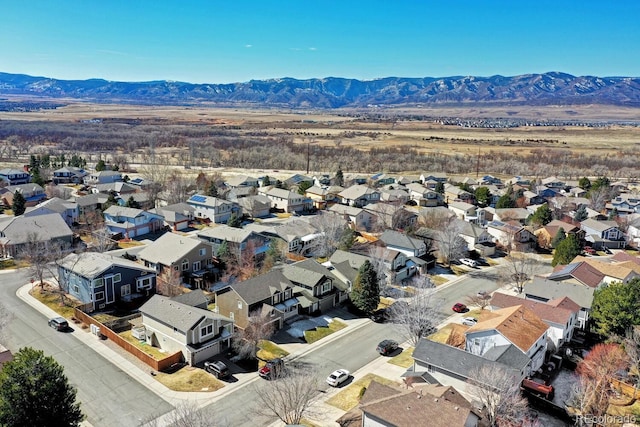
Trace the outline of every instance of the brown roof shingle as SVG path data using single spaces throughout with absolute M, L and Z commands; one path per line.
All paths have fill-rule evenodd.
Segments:
M 492 306 L 501 308 L 510 307 L 518 305 L 523 305 L 532 311 L 544 321 L 550 323 L 565 325 L 569 320 L 574 312 L 578 312 L 580 308 L 574 303 L 575 308 L 573 311 L 567 307 L 553 305 L 546 303 L 523 299 L 516 296 L 495 292 L 492 297 L 491 302 Z

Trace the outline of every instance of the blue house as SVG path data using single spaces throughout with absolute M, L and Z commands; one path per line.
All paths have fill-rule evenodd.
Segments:
M 114 205 L 104 211 L 105 225 L 111 234 L 121 234 L 126 238 L 132 238 L 159 231 L 164 227 L 162 215 L 155 214 L 139 209 L 125 207 Z
M 0 170 L 0 179 L 5 182 L 6 182 L 10 185 L 16 185 L 29 183 L 31 180 L 30 174 L 22 170 L 5 168 Z
M 66 256 L 58 267 L 58 275 L 61 287 L 84 304 L 86 310 L 92 311 L 112 308 L 117 305 L 139 305 L 156 292 L 156 273 L 153 269 L 129 260 L 104 253 L 91 252 L 79 253 L 81 254 L 72 253 Z

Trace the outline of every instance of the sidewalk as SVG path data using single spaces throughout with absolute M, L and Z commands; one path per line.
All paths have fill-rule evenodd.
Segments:
M 257 372 L 237 376 L 238 381 L 233 383 L 225 383 L 224 387 L 214 392 L 182 392 L 172 391 L 156 380 L 150 374 L 151 369 L 144 370 L 111 348 L 96 336 L 87 331 L 78 328 L 72 335 L 79 340 L 117 366 L 128 375 L 153 392 L 167 402 L 174 406 L 187 402 L 198 406 L 203 407 L 216 401 L 240 388 L 247 386 L 259 378 Z M 320 347 L 328 344 L 347 333 L 365 326 L 370 320 L 359 318 L 357 319 L 339 319 L 348 326 L 312 344 L 301 343 L 281 344 L 278 345 L 289 352 L 288 359 L 294 360 Z M 40 312 L 47 318 L 59 317 L 59 314 L 40 302 L 29 294 L 32 284 L 28 283 L 17 290 L 16 295 L 25 302 Z M 165 419 L 171 414 L 166 414 L 157 419 L 159 425 L 166 425 Z M 89 422 L 83 422 L 84 426 L 90 427 Z

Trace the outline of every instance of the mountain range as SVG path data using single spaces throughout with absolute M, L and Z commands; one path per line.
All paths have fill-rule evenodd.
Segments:
M 298 108 L 315 108 L 326 109 L 346 107 L 432 105 L 552 105 L 597 104 L 640 107 L 640 77 L 608 77 L 578 76 L 557 72 L 548 72 L 541 74 L 530 74 L 508 77 L 498 75 L 489 77 L 459 76 L 435 78 L 431 77 L 416 78 L 390 77 L 371 80 L 362 80 L 330 77 L 304 80 L 289 78 L 262 80 L 228 84 L 196 84 L 172 81 L 120 82 L 99 79 L 77 80 L 62 80 L 18 74 L 0 73 L 0 95 L 17 95 L 53 98 L 69 98 L 96 102 L 165 105 L 190 105 L 204 103 L 223 105 L 247 105 Z

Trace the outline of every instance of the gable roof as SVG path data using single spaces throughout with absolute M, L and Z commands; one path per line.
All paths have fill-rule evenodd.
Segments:
M 221 315 L 207 310 L 187 305 L 167 297 L 155 294 L 144 304 L 139 309 L 142 314 L 150 317 L 177 329 L 178 331 L 185 333 L 194 327 L 206 318 L 224 320 L 232 323 L 232 320 Z
M 477 323 L 466 331 L 467 336 L 476 332 L 491 330 L 495 330 L 520 349 L 521 351 L 526 352 L 546 333 L 548 326 L 531 310 L 521 304 L 515 306 L 499 309 L 489 313 L 483 313 Z
M 196 289 L 170 298 L 174 301 L 176 301 L 189 306 L 195 307 L 199 305 L 208 305 L 209 299 L 206 295 L 202 289 Z
M 169 266 L 178 261 L 199 246 L 207 244 L 198 239 L 169 232 L 164 234 L 159 238 L 145 247 L 138 255 L 138 257 L 152 263 L 157 263 Z
M 294 284 L 284 275 L 280 269 L 273 269 L 267 273 L 251 278 L 245 281 L 233 283 L 230 287 L 249 305 L 268 299 L 276 292 L 281 292 L 288 288 L 293 288 Z
M 518 349 L 512 354 L 510 358 L 505 358 L 500 362 L 488 359 L 465 351 L 461 349 L 422 338 L 415 347 L 412 357 L 417 361 L 437 367 L 468 379 L 473 373 L 478 371 L 482 366 L 495 364 L 511 372 L 519 378 L 521 370 L 529 364 L 530 360 L 523 352 Z M 521 356 L 513 357 L 519 353 Z
M 144 211 L 140 209 L 121 206 L 113 205 L 104 211 L 104 213 L 113 216 L 118 216 L 128 218 L 135 218 L 142 215 Z
M 467 425 L 467 421 L 472 412 L 472 405 L 456 392 L 454 388 L 441 386 L 423 387 L 419 390 L 395 390 L 387 386 L 377 387 L 376 382 L 372 380 L 363 397 L 370 393 L 371 388 L 374 395 L 367 398 L 359 407 L 364 413 L 375 417 L 376 421 L 382 420 L 381 425 L 391 425 L 399 427 L 412 427 L 427 419 L 430 427 L 463 427 Z M 423 396 L 423 390 L 427 392 L 427 396 Z
M 73 272 L 78 275 L 88 279 L 92 279 L 98 277 L 113 266 L 126 268 L 148 273 L 155 273 L 155 270 L 130 260 L 120 257 L 111 255 L 107 253 L 91 252 L 85 252 L 79 254 L 73 253 L 69 254 L 61 261 L 60 265 L 68 270 Z
M 386 229 L 382 234 L 379 239 L 383 242 L 388 246 L 394 246 L 402 248 L 406 248 L 415 250 L 418 249 L 424 249 L 425 245 L 424 241 L 419 239 L 413 238 L 403 233 L 393 230 Z
M 379 193 L 377 190 L 373 189 L 366 185 L 357 184 L 349 187 L 341 191 L 338 195 L 339 196 L 346 199 L 353 200 L 357 199 L 365 195 L 370 194 Z
M 562 281 L 554 281 L 535 275 L 531 282 L 525 285 L 523 293 L 529 297 L 535 297 L 539 299 L 554 300 L 565 297 L 569 298 L 581 307 L 587 308 L 591 308 L 595 288 L 590 287 L 577 283 Z
M 617 279 L 623 280 L 627 278 L 635 272 L 635 267 L 629 265 L 625 265 L 625 263 L 611 263 L 603 262 L 597 259 L 590 257 L 584 257 L 583 263 L 587 264 L 605 276 L 611 277 Z
M 605 275 L 597 269 L 585 262 L 578 262 L 562 266 L 562 265 L 556 267 L 552 273 L 548 277 L 548 279 L 558 281 L 574 278 L 584 285 L 595 288 L 602 283 Z
M 581 222 L 581 227 L 587 227 L 601 233 L 609 229 L 614 228 L 618 228 L 618 224 L 614 221 L 606 220 L 596 220 L 591 218 L 587 218 Z
M 498 292 L 495 292 L 491 299 L 491 305 L 495 307 L 502 308 L 510 307 L 518 305 L 523 305 L 532 311 L 544 321 L 561 325 L 565 325 L 570 319 L 573 313 L 579 311 L 579 306 L 566 297 L 561 299 L 555 300 L 554 304 L 539 302 L 531 300 L 526 300 L 519 297 Z M 569 302 L 573 305 L 572 309 L 569 308 Z
M 220 226 L 206 228 L 197 232 L 197 237 L 203 236 L 209 238 L 214 238 L 236 243 L 242 243 L 255 233 L 254 231 L 242 228 L 231 227 L 227 225 L 218 225 Z
M 4 241 L 11 244 L 20 244 L 28 242 L 30 235 L 36 235 L 38 241 L 46 241 L 54 239 L 69 238 L 73 235 L 72 231 L 59 213 L 52 213 L 35 216 L 20 216 L 7 219 L 0 224 L 0 233 L 3 237 Z

